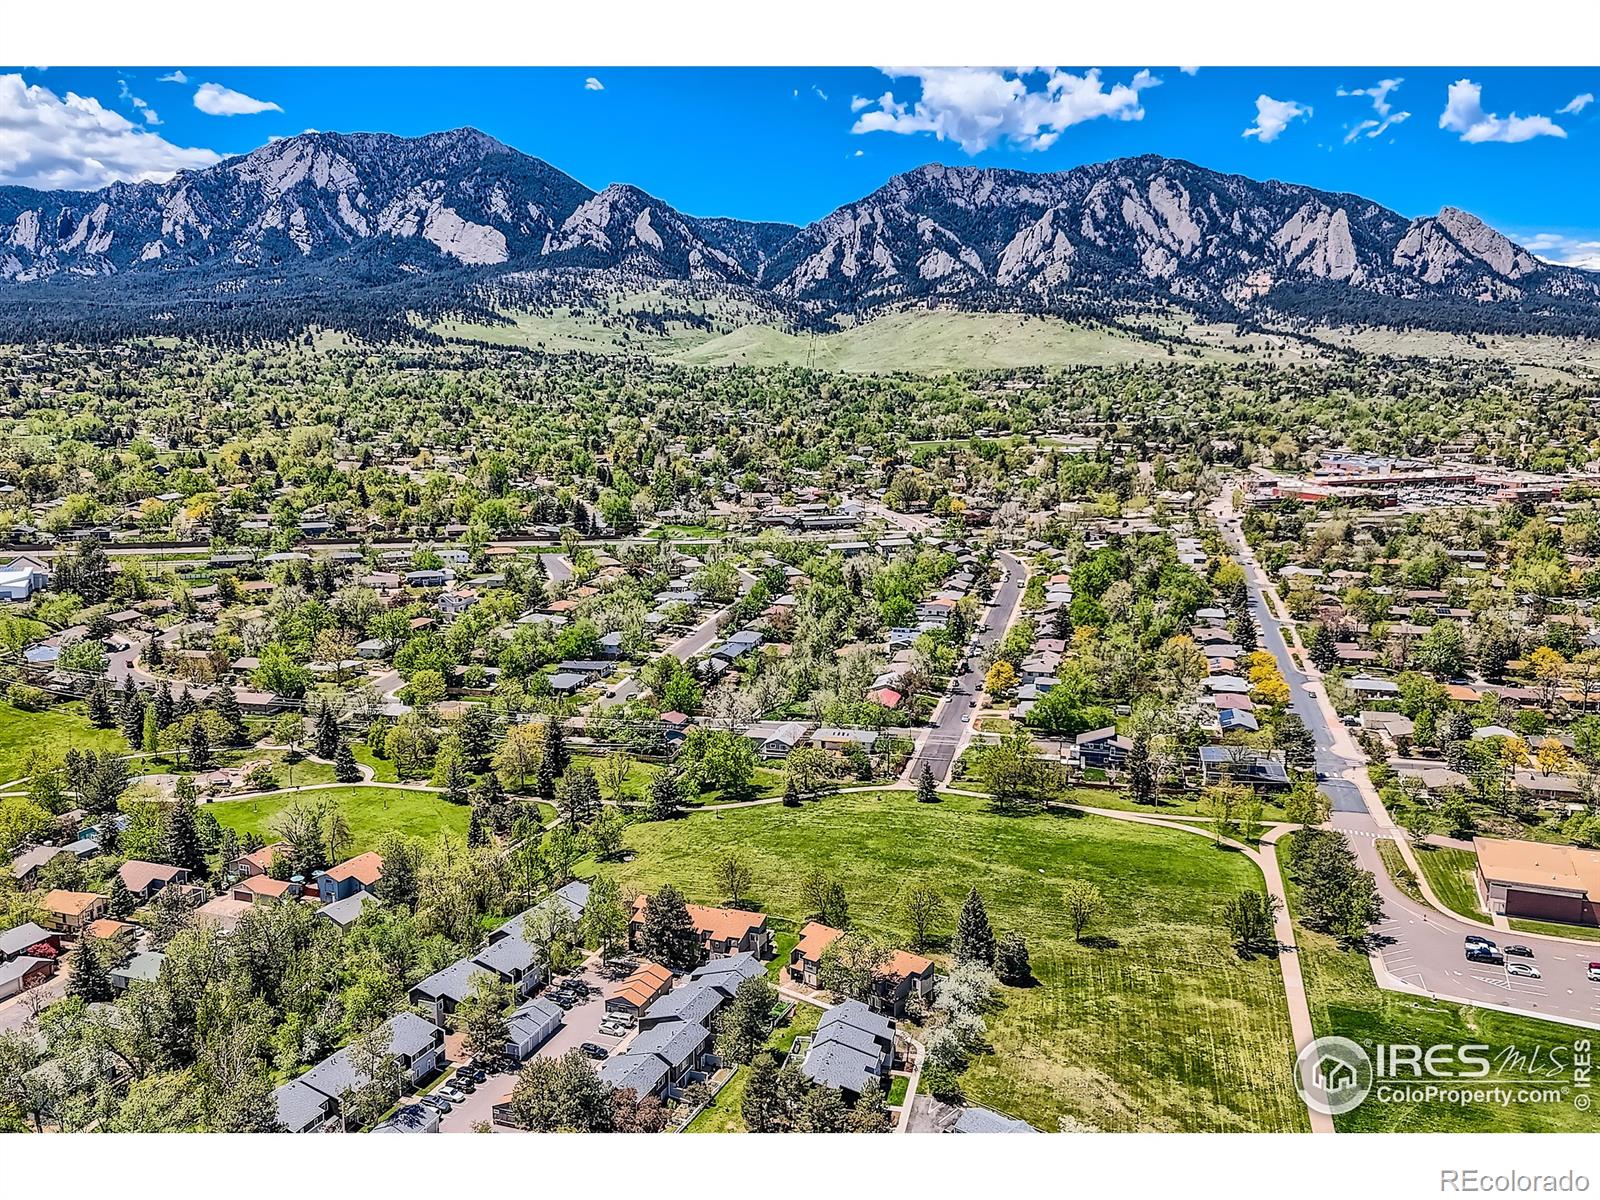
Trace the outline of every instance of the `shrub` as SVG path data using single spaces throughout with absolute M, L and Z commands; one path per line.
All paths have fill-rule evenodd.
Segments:
M 35 712 L 43 710 L 49 706 L 51 698 L 48 693 L 39 688 L 19 682 L 11 684 L 7 693 L 7 699 L 12 706 L 23 711 Z

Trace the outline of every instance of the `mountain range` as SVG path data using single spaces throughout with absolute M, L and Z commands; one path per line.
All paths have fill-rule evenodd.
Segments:
M 613 183 L 597 193 L 550 165 L 469 128 L 409 139 L 385 134 L 306 133 L 159 183 L 118 183 L 89 193 L 0 187 L 0 304 L 38 318 L 53 302 L 149 313 L 221 304 L 230 310 L 339 293 L 342 303 L 303 306 L 310 315 L 372 304 L 396 309 L 456 302 L 487 278 L 564 269 L 757 290 L 802 320 L 822 323 L 910 303 L 1075 312 L 1131 303 L 1173 303 L 1227 319 L 1303 317 L 1431 326 L 1600 332 L 1600 274 L 1546 263 L 1470 214 L 1448 206 L 1434 216 L 1409 219 L 1359 196 L 1218 172 L 1151 154 L 1046 173 L 930 165 L 895 177 L 874 192 L 805 227 L 686 215 L 634 186 Z

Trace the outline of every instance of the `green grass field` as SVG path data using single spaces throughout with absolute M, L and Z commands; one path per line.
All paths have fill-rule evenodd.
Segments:
M 1422 844 L 1415 847 L 1415 854 L 1428 883 L 1441 903 L 1458 914 L 1480 921 L 1488 919 L 1479 902 L 1475 883 L 1476 857 L 1472 851 Z
M 1491 1059 L 1513 1049 L 1532 1059 L 1535 1053 L 1559 1052 L 1570 1063 L 1575 1038 L 1589 1036 L 1586 1030 L 1379 988 L 1366 955 L 1340 949 L 1334 939 L 1306 928 L 1295 920 L 1296 937 L 1315 1031 L 1319 1036 L 1344 1035 L 1369 1049 L 1378 1043 L 1432 1045 L 1487 1045 Z M 1340 1132 L 1516 1132 L 1595 1131 L 1595 1117 L 1568 1104 L 1530 1104 L 1516 1105 L 1383 1102 L 1373 1095 L 1351 1112 L 1334 1118 Z M 1296 903 L 1294 883 L 1288 882 L 1291 910 Z
M 452 805 L 437 793 L 377 787 L 338 787 L 305 792 L 280 793 L 242 801 L 221 801 L 207 807 L 222 825 L 243 834 L 254 833 L 270 840 L 272 819 L 298 798 L 317 803 L 331 797 L 342 805 L 352 831 L 355 854 L 372 848 L 381 833 L 391 830 L 413 837 L 431 839 L 443 832 L 464 837 L 469 817 L 468 807 Z
M 962 1081 L 967 1096 L 1052 1130 L 1064 1114 L 1105 1130 L 1299 1130 L 1307 1123 L 1291 1085 L 1292 1047 L 1279 969 L 1270 960 L 1239 961 L 1219 927 L 1218 910 L 1226 897 L 1261 883 L 1253 864 L 1194 835 L 1094 817 L 1052 814 L 1010 819 L 989 814 L 982 801 L 954 796 L 937 805 L 919 805 L 907 792 L 839 795 L 795 810 L 776 805 L 630 825 L 626 838 L 636 857 L 612 870 L 623 884 L 650 890 L 670 880 L 699 902 L 721 901 L 712 877 L 719 854 L 736 851 L 753 871 L 752 900 L 787 926 L 805 918 L 801 881 L 814 868 L 839 877 L 850 897 L 852 924 L 905 944 L 902 898 L 915 885 L 936 887 L 951 909 L 946 934 L 970 883 L 981 888 L 997 931 L 1016 929 L 1029 940 L 1037 986 L 1006 989 L 988 1024 L 992 1051 L 973 1061 Z M 1071 877 L 1094 881 L 1108 900 L 1108 913 L 1084 946 L 1075 943 L 1060 911 L 1059 889 Z
M 99 729 L 90 724 L 80 703 L 73 702 L 39 712 L 26 712 L 0 702 L 0 782 L 8 782 L 31 773 L 34 760 L 58 762 L 70 748 L 127 753 L 130 748 L 117 729 Z
M 1600 929 L 1590 926 L 1583 926 L 1518 918 L 1509 918 L 1509 923 L 1512 929 L 1531 934 L 1566 937 L 1600 942 Z

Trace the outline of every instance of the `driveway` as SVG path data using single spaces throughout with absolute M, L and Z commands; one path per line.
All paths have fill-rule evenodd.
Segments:
M 979 621 L 987 628 L 977 633 L 966 655 L 971 666 L 954 680 L 958 691 L 940 702 L 918 753 L 905 778 L 916 781 L 925 765 L 930 768 L 935 779 L 942 782 L 947 779 L 954 763 L 973 731 L 971 722 L 978 717 L 977 699 L 984 682 L 984 672 L 980 662 L 983 651 L 1003 640 L 1019 609 L 1027 573 L 1025 565 L 1011 553 L 1002 552 L 996 556 L 1009 573 Z M 963 723 L 962 715 L 972 719 Z
M 620 982 L 607 980 L 592 966 L 581 973 L 591 990 L 590 997 L 567 1011 L 564 1022 L 546 1043 L 535 1052 L 536 1057 L 557 1058 L 587 1042 L 593 1042 L 613 1051 L 623 1039 L 600 1034 L 598 1025 L 605 1013 L 604 997 L 615 991 Z M 495 1073 L 441 1119 L 441 1132 L 470 1132 L 475 1123 L 492 1121 L 492 1109 L 512 1091 L 516 1081 L 516 1073 Z

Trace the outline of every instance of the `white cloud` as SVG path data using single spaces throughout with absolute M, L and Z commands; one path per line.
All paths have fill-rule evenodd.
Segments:
M 604 84 L 596 77 L 590 76 L 585 79 L 584 84 L 585 90 L 594 91 L 604 91 Z
M 818 85 L 813 84 L 810 89 L 818 98 L 824 102 L 828 100 L 828 96 L 826 92 L 821 89 Z
M 857 134 L 882 131 L 904 134 L 931 133 L 939 140 L 952 140 L 971 155 L 1004 141 L 1032 150 L 1049 148 L 1066 128 L 1101 116 L 1121 120 L 1141 120 L 1144 114 L 1138 93 L 1161 82 L 1144 69 L 1127 82 L 1105 87 L 1096 68 L 1080 76 L 1059 70 L 1018 72 L 991 68 L 885 68 L 890 78 L 914 78 L 921 83 L 921 97 L 914 102 L 900 102 L 890 91 L 853 109 L 861 113 L 851 131 Z M 1044 74 L 1042 87 L 1032 88 L 1028 76 Z
M 95 99 L 68 92 L 64 98 L 39 85 L 27 85 L 18 73 L 0 75 L 0 182 L 45 189 L 92 189 L 116 181 L 163 181 L 181 169 L 200 169 L 221 160 L 219 155 L 208 149 L 179 147 L 147 131 Z
M 859 96 L 852 96 L 850 103 L 850 108 L 853 113 L 857 113 L 872 105 L 874 101 L 868 98 Z
M 274 102 L 260 100 L 212 82 L 200 84 L 193 98 L 195 107 L 206 114 L 220 116 L 247 115 L 270 111 L 283 112 L 282 108 Z
M 166 82 L 180 84 L 184 84 L 188 82 L 188 78 L 184 72 L 180 69 L 176 69 L 170 73 L 158 77 L 158 82 Z
M 149 107 L 144 100 L 134 95 L 124 79 L 119 78 L 118 82 L 120 99 L 140 112 L 145 124 L 151 126 L 163 124 L 154 110 Z
M 1481 85 L 1464 78 L 1449 85 L 1446 107 L 1439 117 L 1439 127 L 1460 134 L 1460 140 L 1469 143 L 1497 142 L 1518 143 L 1540 136 L 1567 137 L 1564 130 L 1543 115 L 1519 116 L 1514 112 L 1507 118 L 1484 112 L 1481 102 Z
M 1581 113 L 1595 98 L 1593 93 L 1586 92 L 1573 97 L 1566 105 L 1557 110 L 1558 115 L 1576 115 Z
M 860 158 L 864 156 L 864 151 L 860 149 L 856 149 L 854 152 L 852 157 Z
M 1558 233 L 1542 232 L 1523 239 L 1521 244 L 1542 260 L 1550 263 L 1600 270 L 1600 240 Z
M 1391 127 L 1408 119 L 1412 114 L 1408 111 L 1395 112 L 1388 99 L 1389 94 L 1403 83 L 1403 78 L 1383 79 L 1371 87 L 1358 89 L 1338 89 L 1336 94 L 1341 97 L 1370 97 L 1375 116 L 1362 120 L 1348 130 L 1344 140 L 1347 145 L 1363 134 L 1369 138 L 1376 138 Z
M 1257 114 L 1255 123 L 1242 132 L 1243 137 L 1256 137 L 1262 143 L 1274 142 L 1291 121 L 1302 118 L 1309 118 L 1314 110 L 1309 106 L 1304 106 L 1293 100 L 1276 100 L 1265 94 L 1260 94 L 1256 101 Z
M 1184 74 L 1190 76 L 1196 75 L 1201 68 L 1197 66 L 1179 66 L 1179 71 Z

